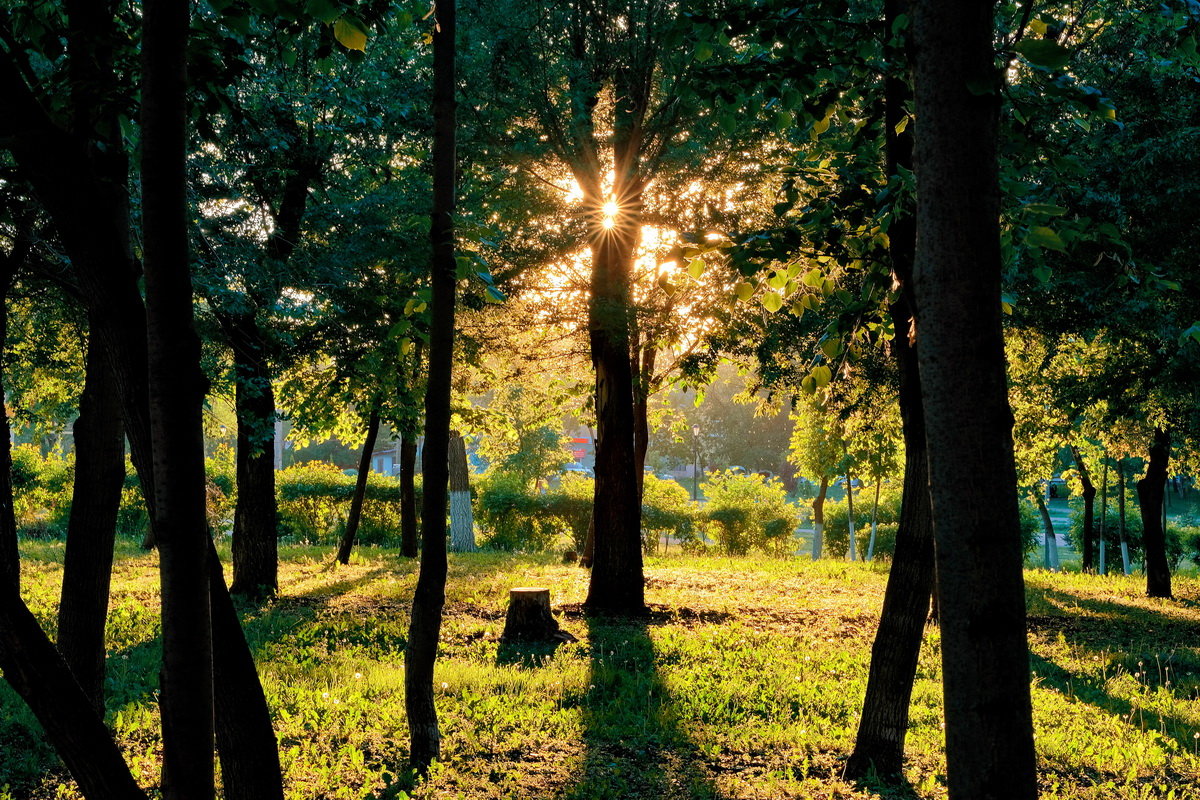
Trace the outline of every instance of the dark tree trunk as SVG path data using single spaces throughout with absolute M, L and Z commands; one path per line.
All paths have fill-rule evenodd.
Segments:
M 464 438 L 456 431 L 452 431 L 448 448 L 449 463 L 450 543 L 451 549 L 457 552 L 473 552 L 477 549 L 474 536 L 474 525 L 471 501 L 470 478 Z
M 401 551 L 403 556 L 414 559 L 418 554 L 418 530 L 415 493 L 415 468 L 417 448 L 416 438 L 410 433 L 404 433 L 400 445 L 400 509 L 401 531 Z
M 91 800 L 145 800 L 146 795 L 136 784 L 113 738 L 87 696 L 73 677 L 68 666 L 13 588 L 7 585 L 0 589 L 0 667 L 7 682 L 28 705 L 85 796 Z
M 1151 597 L 1172 598 L 1171 575 L 1166 552 L 1165 526 L 1163 520 L 1164 500 L 1171 441 L 1169 432 L 1161 428 L 1156 428 L 1149 452 L 1149 458 L 1145 476 L 1136 485 L 1143 528 L 1143 543 L 1147 582 L 1147 595 Z
M 148 0 L 143 4 L 142 151 L 143 231 L 151 426 L 156 502 L 154 523 L 160 555 L 163 661 L 160 704 L 163 728 L 163 793 L 167 800 L 204 799 L 214 796 L 214 721 L 209 559 L 201 406 L 206 387 L 200 364 L 200 344 L 194 329 L 189 261 L 185 159 L 186 131 L 186 56 L 190 5 L 184 0 Z
M 94 339 L 89 340 L 86 358 L 85 381 L 80 404 L 80 415 L 74 424 L 75 476 L 64 558 L 62 590 L 58 616 L 57 646 L 98 713 L 104 715 L 105 633 L 117 517 L 124 480 L 124 433 L 121 421 L 119 394 L 105 353 Z
M 214 681 L 219 690 L 215 693 L 216 741 L 220 757 L 224 800 L 283 800 L 282 775 L 276 739 L 262 686 L 237 613 L 225 584 L 220 560 L 210 540 L 208 552 L 213 641 L 213 663 Z
M 914 280 L 920 329 L 919 365 L 925 412 L 942 640 L 948 789 L 951 800 L 1023 800 L 1037 797 L 1019 522 L 1000 309 L 999 193 L 997 183 L 997 129 L 1001 78 L 993 61 L 993 2 L 962 3 L 957 0 L 923 0 L 914 6 L 913 29 L 916 109 L 917 245 Z
M 934 584 L 934 549 L 924 417 L 917 354 L 916 324 L 912 280 L 917 231 L 911 209 L 899 209 L 889 229 L 893 279 L 899 290 L 890 312 L 895 332 L 892 345 L 899 376 L 898 398 L 905 449 L 905 468 L 901 510 L 895 548 L 876 637 L 873 644 L 867 685 L 855 745 L 846 767 L 848 777 L 863 777 L 872 770 L 883 776 L 901 776 L 912 689 Z M 898 174 L 900 168 L 913 169 L 913 125 L 896 132 L 900 122 L 906 118 L 911 92 L 903 75 L 892 73 L 885 84 L 885 129 L 889 176 Z M 885 0 L 885 30 L 891 30 L 895 19 L 910 12 L 907 0 Z M 898 64 L 906 61 L 902 48 L 892 48 L 888 59 Z
M 432 289 L 428 381 L 425 404 L 425 444 L 422 461 L 423 483 L 421 563 L 412 605 L 405 675 L 405 703 L 409 726 L 411 766 L 421 775 L 440 754 L 440 734 L 433 692 L 434 671 L 444 605 L 447 570 L 446 528 L 450 407 L 454 345 L 456 272 L 454 226 L 456 150 L 455 88 L 456 0 L 442 0 L 436 7 L 436 24 L 433 36 L 434 62 L 432 107 L 434 120 L 433 153 L 433 201 L 430 230 L 432 251 L 431 280 Z
M 635 379 L 633 396 L 634 430 L 634 464 L 639 502 L 644 495 L 645 467 L 649 441 L 648 409 L 650 390 L 650 383 L 653 377 L 657 352 L 655 347 L 648 345 L 644 342 L 638 342 L 633 351 L 633 361 L 630 366 L 634 371 Z
M 375 404 L 371 409 L 368 419 L 367 431 L 360 458 L 354 493 L 352 497 L 346 524 L 336 557 L 338 562 L 344 565 L 348 564 L 359 526 L 371 465 L 371 458 L 378 435 L 380 420 L 379 405 Z
M 817 493 L 812 502 L 814 535 L 812 546 L 812 557 L 814 561 L 821 558 L 823 551 L 824 525 L 824 504 L 828 489 L 828 478 L 822 475 Z
M 0 440 L 0 521 L 0 576 L 4 589 L 10 588 L 19 595 L 20 581 L 20 562 L 16 524 L 13 504 L 11 444 L 11 432 L 6 405 L 3 401 L 6 393 L 3 384 L 8 322 L 8 292 L 14 279 L 17 266 L 16 253 L 6 257 L 0 277 Z
M 1082 571 L 1087 572 L 1095 572 L 1095 529 L 1094 514 L 1095 498 L 1097 490 L 1091 479 L 1090 474 L 1078 446 L 1071 446 L 1071 452 L 1076 468 L 1079 473 L 1082 486 L 1081 496 L 1083 500 L 1082 538 Z
M 591 612 L 638 615 L 645 612 L 643 566 L 640 527 L 641 512 L 634 442 L 635 425 L 633 375 L 630 359 L 630 287 L 633 251 L 640 229 L 639 192 L 616 190 L 617 194 L 631 199 L 609 230 L 594 221 L 592 235 L 593 266 L 589 319 L 591 355 L 596 377 L 595 398 L 598 440 L 595 447 L 594 535 L 589 592 L 584 606 Z
M 1057 548 L 1053 524 L 1044 495 L 1039 492 L 1036 497 L 1036 504 L 1043 523 L 1044 533 L 1044 562 L 1045 568 L 1052 571 L 1058 569 Z
M 235 410 L 237 421 L 237 439 L 236 466 L 237 496 L 232 537 L 233 594 L 256 599 L 275 594 L 278 583 L 278 541 L 274 459 L 275 403 L 270 366 L 267 362 L 263 338 L 253 315 L 231 318 L 225 327 L 231 340 L 235 375 Z

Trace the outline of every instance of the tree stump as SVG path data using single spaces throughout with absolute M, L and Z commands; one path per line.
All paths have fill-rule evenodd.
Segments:
M 575 637 L 560 629 L 559 625 L 551 613 L 549 588 L 540 587 L 517 587 L 510 590 L 510 599 L 502 641 L 509 642 L 563 642 L 578 641 Z

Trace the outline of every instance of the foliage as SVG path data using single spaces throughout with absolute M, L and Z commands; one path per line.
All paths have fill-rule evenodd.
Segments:
M 548 504 L 545 495 L 530 492 L 524 475 L 494 469 L 477 483 L 478 500 L 476 518 L 484 533 L 482 547 L 509 552 L 540 552 L 550 549 L 560 538 L 570 534 L 571 528 L 560 518 L 546 513 Z
M 642 501 L 642 520 L 643 550 L 648 553 L 657 552 L 661 537 L 665 535 L 684 541 L 694 539 L 696 511 L 687 488 L 674 480 L 662 479 L 647 473 L 644 477 L 644 487 Z
M 65 535 L 69 513 L 74 469 L 72 460 L 52 451 L 43 458 L 35 446 L 25 444 L 12 447 L 13 510 L 19 535 L 37 538 L 58 538 Z
M 787 501 L 786 493 L 780 481 L 726 470 L 710 473 L 701 486 L 707 501 L 704 512 L 705 532 L 716 544 L 720 551 L 728 555 L 744 555 L 754 550 L 775 555 L 791 554 L 795 546 L 793 534 L 800 522 L 800 510 Z
M 306 462 L 277 472 L 276 482 L 279 505 L 279 533 L 298 542 L 333 545 L 340 539 L 357 479 L 325 462 Z M 368 479 L 357 541 L 368 545 L 399 543 L 399 484 L 397 479 L 371 472 Z
M 891 557 L 894 552 L 896 532 L 898 528 L 902 496 L 902 486 L 898 484 L 885 484 L 881 489 L 879 498 L 877 538 L 874 553 L 876 557 Z M 847 556 L 849 536 L 847 503 L 844 499 L 839 501 L 826 501 L 825 509 L 824 545 L 830 556 L 843 558 Z M 865 558 L 869 544 L 869 539 L 874 487 L 867 487 L 856 492 L 855 513 L 855 527 L 858 559 Z
M 1127 491 L 1125 536 L 1131 563 L 1140 563 L 1144 560 L 1142 519 L 1136 502 L 1136 492 Z M 1167 561 L 1172 570 L 1176 569 L 1185 557 L 1192 557 L 1187 554 L 1188 536 L 1196 530 L 1185 518 L 1182 525 L 1169 520 L 1165 533 Z M 1103 518 L 1107 566 L 1110 572 L 1121 567 L 1120 532 L 1120 517 L 1114 501 L 1110 497 L 1110 504 Z M 1071 504 L 1072 512 L 1070 525 L 1066 533 L 1068 540 L 1076 550 L 1082 550 L 1082 524 L 1083 516 L 1082 501 L 1072 497 Z M 1098 541 L 1103 519 L 1098 503 L 1094 511 L 1094 528 Z

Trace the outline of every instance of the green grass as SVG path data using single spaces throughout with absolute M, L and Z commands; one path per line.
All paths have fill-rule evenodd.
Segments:
M 641 623 L 586 619 L 580 612 L 588 573 L 547 556 L 453 555 L 437 685 L 444 757 L 427 782 L 414 788 L 406 771 L 407 737 L 403 707 L 404 647 L 415 566 L 387 550 L 365 550 L 347 567 L 331 568 L 331 553 L 315 548 L 284 548 L 280 597 L 268 605 L 245 609 L 244 619 L 275 717 L 289 798 L 375 797 L 472 798 L 944 798 L 938 631 L 929 629 L 914 692 L 905 787 L 851 785 L 840 778 L 851 745 L 887 572 L 880 566 L 828 561 L 665 557 L 646 563 L 651 618 Z M 1091 576 L 1027 572 L 1037 741 L 1043 798 L 1200 798 L 1200 581 L 1178 577 L 1175 601 L 1147 600 L 1141 578 Z M 109 721 L 143 786 L 155 786 L 158 772 L 156 562 L 128 543 L 120 551 L 109 628 Z M 12 798 L 70 798 L 79 796 L 18 701 L 6 687 L 0 689 L 0 783 Z M 562 623 L 580 641 L 555 647 L 509 647 L 498 642 L 510 586 L 547 585 Z M 23 578 L 27 600 L 51 633 L 62 562 L 60 543 L 26 543 Z

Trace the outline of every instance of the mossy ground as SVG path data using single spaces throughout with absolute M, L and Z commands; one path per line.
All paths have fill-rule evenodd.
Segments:
M 453 555 L 437 681 L 444 755 L 426 783 L 413 787 L 405 768 L 407 742 L 402 693 L 408 605 L 416 566 L 388 550 L 366 549 L 347 567 L 332 567 L 330 553 L 312 548 L 284 547 L 280 596 L 268 604 L 244 609 L 244 620 L 274 713 L 289 798 L 545 798 L 935 798 L 944 796 L 938 630 L 928 629 L 914 693 L 905 786 L 844 782 L 840 773 L 852 741 L 886 577 L 884 566 L 793 560 L 663 557 L 646 563 L 650 618 L 640 622 L 588 619 L 578 611 L 587 591 L 587 572 L 547 556 Z M 1033 654 L 1035 719 L 1043 798 L 1200 798 L 1200 581 L 1176 578 L 1176 601 L 1146 600 L 1141 579 L 1032 572 L 1026 573 Z M 116 572 L 109 630 L 109 720 L 141 783 L 152 788 L 158 779 L 156 558 L 123 543 Z M 78 793 L 35 733 L 28 713 L 5 686 L 0 689 L 0 783 L 12 798 L 70 798 Z M 509 587 L 547 585 L 562 623 L 579 641 L 550 647 L 509 647 L 498 642 Z M 63 557 L 60 543 L 28 543 L 23 550 L 25 598 L 51 633 Z

